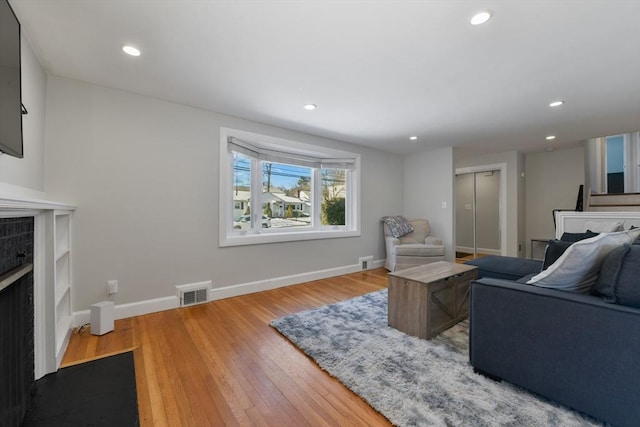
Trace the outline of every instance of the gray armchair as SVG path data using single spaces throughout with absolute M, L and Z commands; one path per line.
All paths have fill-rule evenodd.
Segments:
M 445 250 L 442 239 L 430 236 L 430 226 L 428 220 L 424 219 L 407 219 L 414 229 L 413 231 L 398 238 L 393 236 L 389 227 L 383 222 L 387 258 L 386 256 L 385 268 L 390 271 L 394 271 L 415 266 L 444 260 Z

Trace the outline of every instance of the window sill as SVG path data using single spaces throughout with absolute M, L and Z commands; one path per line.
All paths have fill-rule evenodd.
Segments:
M 275 233 L 262 233 L 258 231 L 234 234 L 220 237 L 219 247 L 225 247 L 249 245 L 275 243 L 295 241 L 316 240 L 335 238 L 356 237 L 360 236 L 360 230 L 323 230 L 321 231 L 316 230 L 312 231 L 285 232 Z

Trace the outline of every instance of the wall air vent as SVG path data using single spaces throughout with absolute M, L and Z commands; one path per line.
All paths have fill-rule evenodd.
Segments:
M 208 297 L 211 287 L 211 281 L 208 281 L 191 284 L 176 286 L 177 294 L 180 301 L 180 306 L 183 307 L 203 303 L 208 301 Z
M 183 292 L 182 297 L 181 306 L 185 306 L 200 303 L 207 301 L 207 289 L 201 289 L 197 290 Z
M 359 259 L 359 263 L 361 267 L 361 270 L 367 270 L 373 268 L 373 256 L 367 256 L 365 257 L 360 257 Z

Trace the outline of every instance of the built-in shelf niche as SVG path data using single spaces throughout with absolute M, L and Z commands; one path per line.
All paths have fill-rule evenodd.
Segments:
M 53 264 L 53 282 L 55 307 L 54 308 L 54 320 L 55 328 L 54 332 L 55 352 L 54 356 L 56 368 L 59 366 L 70 337 L 73 322 L 71 298 L 72 281 L 71 268 L 71 211 L 55 210 L 48 214 L 53 216 L 51 221 L 52 225 L 51 230 L 53 234 L 51 239 Z

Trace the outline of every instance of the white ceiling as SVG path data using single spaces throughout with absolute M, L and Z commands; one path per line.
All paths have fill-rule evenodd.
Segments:
M 263 1 L 165 0 L 9 0 L 46 72 L 314 134 L 406 154 L 432 147 L 453 146 L 486 151 L 514 150 L 531 151 L 568 146 L 589 138 L 640 130 L 640 0 L 609 0 L 365 1 L 331 0 Z M 468 20 L 478 9 L 492 9 L 494 18 L 482 26 L 471 26 Z M 128 57 L 119 50 L 123 44 L 133 44 L 143 51 L 139 58 Z M 549 101 L 564 99 L 566 104 L 554 110 L 548 107 Z M 319 105 L 312 113 L 301 108 L 309 102 Z M 552 144 L 544 140 L 549 134 L 558 136 Z M 410 135 L 418 135 L 417 143 L 408 141 Z

